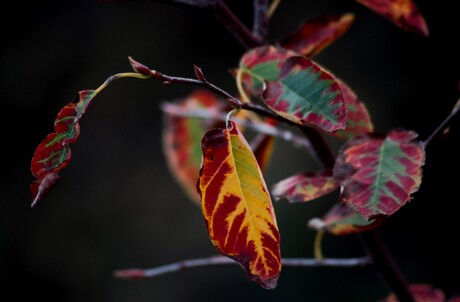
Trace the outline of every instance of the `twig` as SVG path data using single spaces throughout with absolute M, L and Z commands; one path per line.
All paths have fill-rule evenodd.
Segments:
M 427 145 L 438 135 L 446 128 L 447 128 L 449 124 L 455 116 L 460 110 L 459 99 L 451 112 L 443 121 L 431 134 L 423 143 L 425 149 Z
M 254 0 L 254 8 L 253 31 L 253 35 L 258 38 L 262 41 L 266 41 L 268 34 L 268 0 Z
M 281 1 L 282 0 L 273 0 L 268 10 L 268 18 L 271 18 L 278 7 Z
M 114 277 L 125 279 L 142 279 L 158 277 L 165 274 L 172 273 L 191 268 L 212 266 L 231 265 L 240 265 L 232 259 L 225 256 L 213 256 L 213 257 L 193 259 L 181 261 L 157 267 L 146 269 L 132 269 L 118 270 L 114 272 Z M 370 264 L 370 259 L 367 257 L 360 257 L 358 258 L 344 258 L 346 259 L 328 258 L 324 259 L 320 262 L 315 259 L 305 258 L 281 258 L 282 265 L 286 267 L 322 267 L 345 268 L 362 267 Z
M 236 123 L 245 127 L 267 135 L 280 138 L 288 142 L 291 142 L 295 145 L 306 149 L 313 154 L 312 146 L 309 140 L 302 136 L 297 135 L 288 130 L 284 130 L 266 123 L 255 123 L 248 120 L 244 120 L 237 117 L 231 117 Z M 206 119 L 211 119 L 225 121 L 226 117 L 226 113 L 220 113 L 204 109 L 185 109 L 182 107 L 175 104 L 165 102 L 160 105 L 160 108 L 166 113 L 181 117 L 192 117 Z
M 245 49 L 249 49 L 263 44 L 263 40 L 253 35 L 247 27 L 229 8 L 223 1 L 218 1 L 216 5 L 213 8 L 213 15 L 234 37 Z

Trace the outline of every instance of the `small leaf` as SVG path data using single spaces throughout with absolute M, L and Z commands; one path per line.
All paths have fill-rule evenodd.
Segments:
M 55 120 L 54 125 L 55 132 L 48 135 L 37 147 L 31 161 L 31 174 L 38 179 L 31 184 L 32 202 L 32 207 L 38 205 L 43 199 L 59 181 L 60 177 L 56 174 L 68 165 L 71 158 L 71 153 L 69 144 L 73 143 L 78 139 L 80 131 L 79 120 L 85 112 L 91 101 L 97 93 L 93 90 L 85 90 L 79 92 L 72 102 L 66 105 L 58 114 Z
M 277 200 L 284 198 L 293 203 L 298 202 L 306 202 L 320 197 L 336 190 L 340 185 L 333 179 L 331 171 L 322 171 L 317 173 L 305 172 L 297 174 L 275 184 L 272 189 L 272 193 Z
M 261 47 L 255 48 L 245 53 L 241 59 L 239 64 L 239 68 L 237 74 L 237 84 L 239 88 L 239 91 L 242 96 L 249 95 L 255 97 L 261 97 L 264 89 L 264 80 L 274 80 L 278 79 L 282 66 L 287 58 L 297 55 L 295 53 L 281 48 L 277 48 L 273 46 L 263 46 Z
M 269 289 L 275 288 L 281 269 L 280 244 L 280 238 L 273 206 L 263 177 L 254 155 L 245 139 L 238 130 L 235 123 L 230 121 L 225 129 L 213 129 L 206 133 L 202 141 L 203 161 L 198 184 L 197 186 L 201 196 L 203 213 L 209 235 L 211 240 L 220 253 L 234 259 L 242 265 L 251 280 L 255 281 L 263 287 Z
M 356 0 L 356 1 L 386 18 L 405 31 L 411 32 L 427 36 L 429 35 L 429 29 L 423 16 L 415 4 L 412 0 Z
M 207 119 L 177 116 L 172 114 L 164 114 L 163 139 L 163 150 L 170 170 L 178 182 L 183 188 L 192 201 L 200 206 L 200 197 L 197 191 L 196 185 L 198 178 L 202 157 L 201 150 L 201 140 L 205 132 L 218 126 L 223 126 L 224 122 L 218 122 L 212 119 Z M 174 104 L 180 106 L 184 111 L 191 110 L 205 109 L 214 114 L 221 114 L 226 104 L 209 91 L 199 89 L 183 100 Z
M 341 201 L 345 202 L 357 211 L 367 220 L 383 215 L 390 216 L 411 199 L 411 194 L 417 191 L 421 183 L 422 171 L 425 155 L 422 143 L 414 140 L 417 136 L 416 132 L 401 130 L 393 130 L 387 136 L 376 134 L 365 134 L 353 137 L 340 150 L 333 171 L 334 178 L 339 181 L 342 187 Z
M 346 106 L 344 98 L 339 86 L 334 77 L 312 61 L 304 57 L 297 56 L 287 59 L 283 67 L 278 80 L 272 81 L 266 81 L 266 88 L 263 94 L 264 100 L 268 107 L 281 116 L 297 124 L 315 127 L 326 132 L 331 132 L 346 128 Z
M 345 129 L 330 133 L 334 136 L 347 139 L 359 134 L 363 134 L 373 132 L 374 128 L 368 111 L 365 105 L 358 98 L 354 91 L 344 82 L 336 77 L 336 79 L 343 94 L 346 103 L 347 109 L 347 125 Z
M 339 203 L 331 208 L 322 219 L 318 218 L 314 218 L 309 221 L 308 226 L 313 229 L 320 231 L 321 230 L 325 230 L 333 235 L 340 236 L 352 234 L 361 232 L 373 229 L 379 226 L 384 219 L 376 219 L 369 221 L 364 220 L 361 215 L 345 204 Z
M 279 45 L 284 48 L 291 50 L 308 57 L 312 57 L 316 55 L 333 42 L 343 36 L 349 29 L 354 21 L 355 17 L 353 13 L 346 13 L 346 14 L 323 16 L 312 19 L 302 23 L 298 30 L 279 41 Z
M 409 286 L 409 290 L 413 296 L 416 302 L 445 302 L 445 295 L 443 291 L 428 284 L 412 284 Z M 386 297 L 386 298 L 383 302 L 398 302 L 399 300 L 395 294 L 392 293 Z

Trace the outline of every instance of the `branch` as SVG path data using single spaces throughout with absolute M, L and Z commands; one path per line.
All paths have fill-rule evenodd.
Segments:
M 366 232 L 360 233 L 360 237 L 363 241 L 365 246 L 372 258 L 373 264 L 379 271 L 383 280 L 396 295 L 400 302 L 416 302 L 409 290 L 407 282 L 399 268 L 386 247 L 381 238 L 376 231 Z
M 423 143 L 425 149 L 427 145 L 437 136 L 445 129 L 446 129 L 452 120 L 455 116 L 460 110 L 460 99 L 459 99 L 451 112 L 443 121 L 431 134 Z
M 240 265 L 232 259 L 225 256 L 213 256 L 208 258 L 202 258 L 186 260 L 181 261 L 157 267 L 146 269 L 127 269 L 114 271 L 114 276 L 118 278 L 127 279 L 142 279 L 158 277 L 165 274 L 172 273 L 191 268 L 212 266 L 229 265 Z M 315 259 L 303 258 L 282 258 L 282 265 L 288 267 L 323 267 L 344 268 L 363 267 L 370 264 L 370 259 L 367 257 L 361 257 L 359 258 L 347 258 L 343 259 L 331 258 L 327 258 L 320 262 Z
M 222 0 L 216 3 L 213 7 L 213 15 L 234 37 L 245 49 L 253 48 L 264 44 L 262 39 L 253 35 L 247 27 L 229 8 Z
M 266 41 L 268 34 L 268 10 L 269 6 L 268 4 L 268 0 L 254 0 L 254 8 L 253 31 L 253 35 L 263 41 Z
M 312 145 L 309 140 L 302 136 L 297 135 L 288 130 L 284 130 L 266 123 L 256 123 L 236 117 L 231 117 L 236 123 L 245 127 L 267 135 L 280 138 L 288 142 L 291 142 L 295 145 L 307 149 L 311 154 L 315 154 Z M 204 109 L 184 109 L 183 107 L 170 103 L 165 102 L 159 106 L 166 113 L 181 117 L 192 117 L 206 119 L 210 119 L 226 121 L 226 113 L 218 113 Z M 319 159 L 313 158 L 317 161 Z

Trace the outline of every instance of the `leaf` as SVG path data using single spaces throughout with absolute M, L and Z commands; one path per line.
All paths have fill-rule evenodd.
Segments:
M 272 188 L 272 193 L 276 200 L 284 198 L 293 203 L 298 202 L 306 202 L 318 198 L 335 190 L 339 187 L 339 184 L 333 179 L 331 171 L 322 171 L 314 173 L 308 172 L 299 173 L 277 183 Z
M 428 284 L 412 284 L 409 286 L 409 290 L 413 296 L 416 302 L 445 302 L 445 295 L 443 291 Z M 394 293 L 390 293 L 383 302 L 397 302 L 399 301 L 397 297 Z
M 358 98 L 354 91 L 344 82 L 336 77 L 336 79 L 343 94 L 346 103 L 347 109 L 347 125 L 345 129 L 341 130 L 331 133 L 333 136 L 346 139 L 350 138 L 355 135 L 373 132 L 374 128 L 368 111 L 365 105 Z
M 402 29 L 409 32 L 420 34 L 425 36 L 429 36 L 429 30 L 423 15 L 420 13 L 418 8 L 412 0 L 356 0 L 356 1 L 384 17 Z
M 250 98 L 246 96 L 261 97 L 264 89 L 264 80 L 274 80 L 278 79 L 282 66 L 287 58 L 288 58 L 297 54 L 288 50 L 271 46 L 263 46 L 261 47 L 255 48 L 245 53 L 241 59 L 239 64 L 239 68 L 237 72 L 237 85 L 240 93 L 243 99 Z
M 333 235 L 340 236 L 352 234 L 374 229 L 382 223 L 383 219 L 376 219 L 369 221 L 364 220 L 361 215 L 345 204 L 341 203 L 338 203 L 331 208 L 322 219 L 316 218 L 311 219 L 308 223 L 309 227 L 318 231 L 325 230 Z
M 295 123 L 314 127 L 326 132 L 331 132 L 346 128 L 346 106 L 344 97 L 335 78 L 312 61 L 304 57 L 297 56 L 287 59 L 283 67 L 278 80 L 272 81 L 266 81 L 266 88 L 263 94 L 264 101 L 268 107 L 281 116 Z
M 281 269 L 280 244 L 280 238 L 273 206 L 262 174 L 255 158 L 248 144 L 237 128 L 235 122 L 229 122 L 226 129 L 213 129 L 206 133 L 202 141 L 203 162 L 197 187 L 201 196 L 203 213 L 210 239 L 220 253 L 234 259 L 242 265 L 251 280 L 255 281 L 263 287 L 269 289 L 275 288 Z
M 381 215 L 390 216 L 411 199 L 411 194 L 417 191 L 421 183 L 422 171 L 425 155 L 422 143 L 414 140 L 418 136 L 415 132 L 403 130 L 392 130 L 388 135 L 370 134 L 365 134 L 353 137 L 341 148 L 336 160 L 333 172 L 334 178 L 339 181 L 342 187 L 341 201 L 345 202 L 357 211 L 367 220 L 375 218 Z
M 194 117 L 186 117 L 175 115 L 167 112 L 164 116 L 163 137 L 163 150 L 170 170 L 177 181 L 183 188 L 191 200 L 200 205 L 201 201 L 196 187 L 202 158 L 201 149 L 201 140 L 205 132 L 213 128 L 224 125 L 223 122 L 218 122 L 213 119 L 206 119 Z M 222 113 L 225 104 L 212 93 L 201 89 L 194 92 L 189 96 L 180 102 L 174 104 L 185 111 L 205 109 L 211 114 L 217 115 Z
M 38 179 L 31 183 L 32 203 L 32 207 L 37 206 L 59 181 L 60 179 L 58 172 L 67 166 L 71 158 L 71 153 L 69 145 L 78 139 L 80 131 L 80 127 L 78 122 L 96 94 L 96 90 L 85 90 L 79 92 L 72 102 L 63 107 L 56 117 L 54 124 L 54 128 L 55 132 L 48 135 L 37 147 L 31 161 L 31 174 Z
M 282 47 L 296 52 L 300 54 L 311 58 L 316 55 L 333 42 L 343 36 L 348 31 L 355 19 L 354 13 L 346 13 L 345 14 L 341 14 L 317 17 L 302 23 L 299 29 L 280 40 L 278 44 Z

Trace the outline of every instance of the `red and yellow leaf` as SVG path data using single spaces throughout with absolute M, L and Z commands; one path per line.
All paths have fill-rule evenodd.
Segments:
M 352 234 L 374 229 L 382 223 L 383 218 L 374 219 L 369 221 L 364 220 L 361 215 L 347 205 L 342 203 L 338 203 L 331 208 L 322 219 L 320 218 L 314 218 L 309 221 L 308 226 L 313 229 L 318 230 L 325 230 L 333 235 L 340 236 Z
M 341 200 L 357 211 L 367 220 L 375 218 L 382 215 L 387 216 L 391 215 L 404 205 L 411 198 L 411 194 L 417 191 L 421 183 L 422 171 L 425 156 L 423 144 L 414 140 L 417 136 L 416 132 L 401 130 L 392 130 L 388 135 L 370 134 L 365 134 L 353 137 L 340 150 L 333 170 L 334 178 L 339 181 L 342 187 Z
M 347 125 L 345 129 L 330 133 L 334 136 L 341 138 L 347 139 L 359 134 L 371 133 L 374 129 L 373 125 L 371 121 L 370 115 L 364 103 L 359 100 L 355 92 L 344 82 L 336 77 L 336 79 L 343 94 L 347 107 Z
M 37 146 L 31 161 L 31 174 L 38 179 L 31 183 L 32 207 L 37 205 L 51 190 L 59 182 L 60 178 L 58 172 L 67 166 L 71 158 L 71 153 L 69 145 L 77 140 L 80 132 L 80 127 L 78 121 L 85 112 L 91 101 L 97 93 L 93 90 L 85 90 L 79 92 L 73 101 L 61 109 L 56 118 L 54 124 L 54 128 L 55 132 L 47 135 L 45 139 Z
M 293 203 L 298 202 L 306 202 L 320 197 L 336 190 L 340 185 L 333 179 L 331 171 L 322 171 L 317 173 L 307 172 L 299 173 L 277 183 L 272 188 L 272 195 L 278 200 L 284 198 Z
M 279 115 L 297 124 L 311 126 L 326 132 L 332 132 L 346 128 L 346 104 L 342 93 L 337 82 L 334 77 L 308 58 L 299 56 L 291 57 L 285 61 L 278 79 L 270 81 L 266 81 L 266 88 L 263 94 L 264 101 L 267 106 Z
M 250 278 L 265 288 L 275 288 L 281 269 L 280 244 L 280 238 L 273 206 L 264 180 L 256 159 L 245 139 L 239 131 L 234 122 L 229 122 L 226 129 L 213 129 L 206 133 L 202 141 L 203 162 L 197 187 L 201 196 L 203 214 L 211 240 L 220 253 L 232 258 L 241 264 Z
M 283 38 L 279 41 L 279 45 L 284 48 L 295 51 L 300 54 L 311 58 L 316 55 L 333 42 L 343 36 L 349 29 L 354 21 L 355 17 L 353 13 L 346 13 L 346 14 L 323 16 L 306 21 L 302 24 L 298 30 Z
M 415 302 L 445 302 L 445 295 L 443 291 L 437 288 L 435 288 L 429 284 L 410 284 L 409 289 L 414 298 Z M 399 302 L 399 300 L 395 294 L 391 292 L 386 298 L 383 302 Z
M 177 181 L 184 189 L 190 199 L 199 205 L 200 203 L 200 197 L 196 188 L 202 158 L 201 149 L 201 140 L 205 132 L 213 128 L 224 125 L 224 122 L 218 122 L 212 118 L 206 119 L 195 117 L 187 117 L 166 113 L 164 117 L 163 138 L 163 150 L 170 170 Z M 225 104 L 212 93 L 206 90 L 197 90 L 185 99 L 180 102 L 176 102 L 175 105 L 185 112 L 189 110 L 201 110 L 205 109 L 212 116 L 222 114 Z
M 261 97 L 265 86 L 264 81 L 267 80 L 274 80 L 278 79 L 282 66 L 287 58 L 288 58 L 297 54 L 288 50 L 271 46 L 264 46 L 255 48 L 245 53 L 240 61 L 236 79 L 240 94 L 243 100 L 250 97 Z
M 418 8 L 412 0 L 355 0 L 358 2 L 386 18 L 402 29 L 411 32 L 428 36 L 429 34 L 429 30 L 423 15 L 420 13 Z

